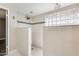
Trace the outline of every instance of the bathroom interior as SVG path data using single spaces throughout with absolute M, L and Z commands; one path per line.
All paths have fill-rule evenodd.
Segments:
M 34 3 L 20 3 L 22 4 L 18 3 L 0 3 L 1 6 L 0 7 L 1 8 L 0 11 L 2 11 L 3 14 L 0 14 L 0 28 L 1 26 L 0 31 L 0 56 L 6 55 L 9 56 L 79 56 L 79 51 L 78 53 L 79 47 L 79 16 L 79 3 L 36 3 L 38 4 Z M 26 8 L 22 7 L 24 6 L 28 8 Z M 8 12 L 5 11 L 7 10 Z

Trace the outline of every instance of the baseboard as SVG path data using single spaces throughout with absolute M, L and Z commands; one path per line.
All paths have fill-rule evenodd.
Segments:
M 21 54 L 17 51 L 19 50 L 15 49 L 11 51 L 10 51 L 8 55 L 5 56 L 21 56 Z

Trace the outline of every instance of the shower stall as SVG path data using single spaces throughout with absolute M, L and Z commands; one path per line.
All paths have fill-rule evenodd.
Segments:
M 38 24 L 32 26 L 32 48 L 31 52 L 32 56 L 41 56 L 39 53 L 40 50 L 40 53 L 42 49 L 42 56 L 75 56 L 79 56 L 79 45 L 78 47 L 79 43 L 79 4 L 73 4 L 71 5 L 57 9 L 53 11 L 46 14 L 40 15 L 36 17 L 33 18 L 33 21 L 43 21 L 46 23 L 40 24 L 36 25 Z
M 48 15 L 47 14 L 45 18 L 46 22 L 45 25 L 43 29 L 43 55 L 46 56 L 79 56 L 79 45 L 78 47 L 79 43 L 79 5 L 78 7 L 79 4 L 75 4 L 62 8 L 58 9 L 52 12 L 52 13 Z
M 34 23 L 33 22 L 28 22 L 28 21 L 21 21 L 19 20 L 17 22 L 18 23 L 18 27 L 16 28 L 16 31 L 17 33 L 16 33 L 17 40 L 18 41 L 17 44 L 18 44 L 18 47 L 17 47 L 19 52 L 21 53 L 23 56 L 39 56 L 39 55 L 42 56 L 42 52 L 44 51 L 42 49 L 43 48 L 43 45 L 42 44 L 43 42 L 42 42 L 42 33 L 44 33 L 42 32 L 42 25 L 41 24 L 45 23 L 42 21 L 42 22 L 34 22 Z M 38 33 L 40 34 L 38 35 Z M 40 36 L 40 37 L 39 37 Z M 19 40 L 19 41 L 18 40 Z M 22 42 L 23 42 L 23 43 Z
M 73 4 L 71 5 L 57 9 L 53 11 L 48 13 L 49 14 L 42 14 L 44 15 L 36 16 L 36 17 L 32 19 L 32 22 L 28 22 L 26 19 L 26 21 L 22 21 L 18 20 L 17 23 L 18 23 L 18 27 L 16 29 L 17 47 L 18 46 L 17 48 L 20 53 L 24 56 L 73 56 L 71 55 L 75 56 L 79 56 L 79 45 L 78 47 L 79 43 L 79 4 Z

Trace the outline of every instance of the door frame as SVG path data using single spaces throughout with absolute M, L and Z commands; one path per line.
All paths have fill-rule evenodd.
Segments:
M 6 55 L 8 55 L 10 50 L 9 49 L 9 40 L 10 36 L 9 33 L 10 27 L 9 23 L 10 25 L 9 16 L 9 8 L 3 7 L 5 6 L 0 5 L 0 8 L 4 9 L 5 11 L 6 9 Z

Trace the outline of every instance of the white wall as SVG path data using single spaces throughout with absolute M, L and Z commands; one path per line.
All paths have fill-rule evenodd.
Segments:
M 79 26 L 68 26 L 70 27 L 65 26 L 63 27 L 44 27 L 43 37 L 44 35 L 43 39 L 44 37 L 43 42 L 43 55 L 46 56 L 61 56 L 59 55 L 64 56 L 62 55 L 68 56 L 77 55 L 75 56 L 79 55 Z
M 21 20 L 25 21 L 24 17 L 23 19 L 24 15 L 19 14 L 15 12 L 13 14 L 11 11 L 10 15 L 11 13 L 10 17 L 12 18 L 12 16 L 16 16 L 16 19 L 14 20 L 12 19 L 10 23 L 11 24 L 10 27 L 11 28 L 10 33 L 10 41 L 9 39 L 10 43 L 9 42 L 10 46 L 10 49 L 11 51 L 15 49 L 17 49 L 20 54 L 24 56 L 27 56 L 28 54 L 28 27 L 30 27 L 30 25 L 23 24 L 19 24 L 18 25 L 17 20 Z
M 16 49 L 16 43 L 15 34 L 15 30 L 16 22 L 16 18 L 15 20 L 11 19 L 13 18 L 11 17 L 15 15 L 16 17 L 16 13 L 14 13 L 14 12 L 10 10 L 9 14 L 9 18 L 10 24 L 9 23 L 10 28 L 10 32 L 9 30 L 10 35 L 9 38 L 10 36 L 9 44 L 9 48 L 11 52 L 13 50 Z
M 21 29 L 18 25 L 17 20 L 26 20 L 22 17 L 25 15 L 21 15 L 13 11 L 13 13 L 11 10 L 10 15 L 10 37 L 9 44 L 10 48 L 9 46 L 11 52 L 12 51 L 15 49 L 19 50 L 17 51 L 21 53 L 21 55 L 24 55 L 22 56 L 27 55 L 28 55 L 28 51 L 27 53 L 28 49 L 28 42 L 27 44 L 28 40 L 28 29 L 26 27 L 29 25 L 25 25 L 27 26 L 23 28 L 22 29 L 23 24 L 21 27 Z M 12 15 L 13 16 L 17 17 L 14 19 L 12 19 Z M 19 25 L 21 25 L 20 23 Z M 18 27 L 20 28 L 17 28 Z
M 33 25 L 32 28 L 32 44 L 37 47 L 42 48 L 43 46 L 43 28 L 42 24 L 38 24 L 40 25 Z
M 16 33 L 17 43 L 17 47 L 20 54 L 21 52 L 21 55 L 26 56 L 28 55 L 28 29 L 30 28 L 26 27 L 28 28 L 16 28 Z

